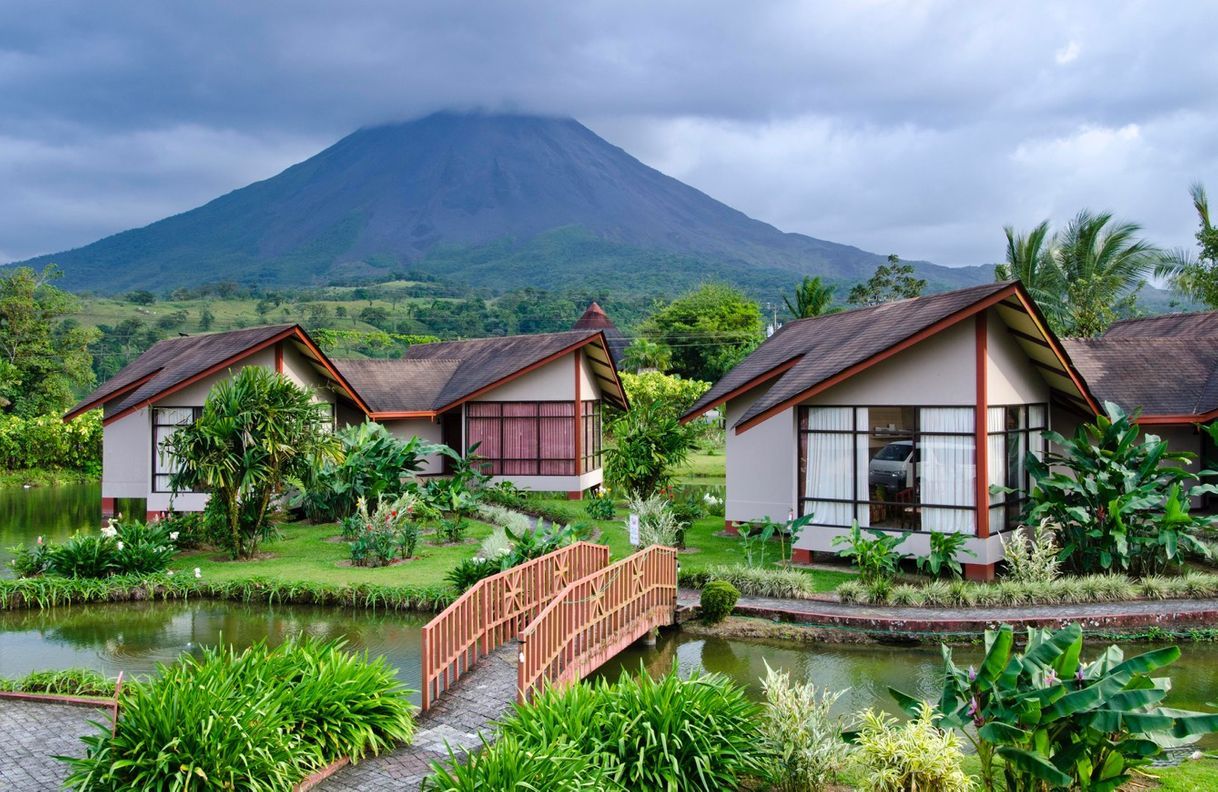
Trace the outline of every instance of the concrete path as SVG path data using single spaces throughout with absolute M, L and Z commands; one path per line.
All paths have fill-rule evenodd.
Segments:
M 419 789 L 423 779 L 431 773 L 431 762 L 448 758 L 447 745 L 460 755 L 461 750 L 479 747 L 478 731 L 493 739 L 492 722 L 504 714 L 516 698 L 517 664 L 518 645 L 512 642 L 480 660 L 455 688 L 442 694 L 430 710 L 420 716 L 413 744 L 384 755 L 369 758 L 341 770 L 318 787 L 326 792 L 375 792 Z
M 61 788 L 68 773 L 67 765 L 51 757 L 55 755 L 84 756 L 85 747 L 80 738 L 98 731 L 91 721 L 109 721 L 109 714 L 106 709 L 0 699 L 0 790 L 7 792 L 39 792 Z
M 1050 626 L 1079 621 L 1087 628 L 1128 629 L 1155 626 L 1171 627 L 1218 626 L 1218 599 L 1184 600 L 1142 600 L 1119 602 L 1007 607 L 975 607 L 953 608 L 901 607 L 849 604 L 833 601 L 741 596 L 734 610 L 737 614 L 819 626 L 894 632 L 957 632 L 976 631 L 1001 623 L 1029 626 Z M 681 589 L 678 595 L 678 606 L 683 609 L 697 604 L 700 596 L 697 590 Z

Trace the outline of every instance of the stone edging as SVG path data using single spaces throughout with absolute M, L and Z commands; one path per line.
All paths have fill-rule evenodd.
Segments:
M 113 698 L 91 698 L 70 696 L 54 694 L 45 694 L 14 691 L 0 691 L 0 698 L 21 701 L 49 704 L 57 704 L 73 706 L 112 709 L 114 705 Z
M 308 776 L 293 787 L 293 792 L 306 792 L 313 789 L 350 763 L 350 757 L 342 757 Z

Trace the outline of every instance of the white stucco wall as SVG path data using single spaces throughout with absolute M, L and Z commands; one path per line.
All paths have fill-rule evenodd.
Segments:
M 295 342 L 283 342 L 283 374 L 298 384 L 314 388 L 314 396 L 316 400 L 333 403 L 337 400 L 337 396 L 331 386 L 329 381 L 319 374 L 313 364 L 299 349 Z
M 1049 402 L 1049 388 L 1044 378 L 1028 359 L 1018 340 L 1014 338 L 1000 318 L 990 312 L 987 329 L 987 400 L 990 405 L 1045 403 Z
M 103 463 L 101 495 L 106 498 L 145 498 L 148 494 L 151 477 L 151 422 L 148 408 L 143 408 L 103 427 Z
M 797 452 L 796 444 L 797 432 L 795 410 L 788 409 L 743 433 L 737 433 L 732 427 L 754 402 L 770 389 L 767 383 L 726 404 L 726 490 L 725 519 L 733 521 L 754 521 L 768 516 L 776 520 L 784 519 L 796 505 Z
M 442 443 L 442 427 L 438 419 L 434 422 L 430 419 L 412 419 L 408 420 L 386 420 L 381 423 L 395 436 L 404 440 L 408 440 L 412 437 L 418 437 L 427 442 L 434 443 Z M 434 455 L 427 458 L 425 467 L 419 472 L 423 475 L 441 474 L 443 470 L 443 458 L 439 455 Z
M 534 401 L 573 400 L 575 388 L 575 354 L 582 356 L 582 352 L 566 355 L 544 366 L 529 372 L 478 397 L 478 401 Z M 585 399 L 596 398 L 595 396 L 584 394 Z

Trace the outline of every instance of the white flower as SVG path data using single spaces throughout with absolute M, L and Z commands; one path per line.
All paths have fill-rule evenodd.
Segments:
M 174 531 L 169 533 L 169 539 L 172 541 L 177 541 L 179 535 L 179 531 Z
M 117 535 L 117 530 L 112 521 L 106 526 L 101 528 L 101 533 L 103 537 L 112 538 Z
M 201 578 L 201 570 L 199 567 L 195 567 L 197 568 L 194 568 L 194 574 L 195 578 Z
M 166 576 L 172 576 L 176 573 L 172 570 L 168 570 L 166 574 L 168 575 Z
M 122 551 L 124 548 L 124 544 L 121 540 L 119 541 L 118 541 L 116 546 L 119 551 Z
M 1194 761 L 1201 760 L 1204 756 L 1203 752 L 1198 750 L 1191 753 L 1189 759 Z

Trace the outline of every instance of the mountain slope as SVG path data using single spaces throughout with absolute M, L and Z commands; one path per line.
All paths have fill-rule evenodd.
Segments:
M 517 280 L 513 285 L 574 286 L 598 275 L 626 288 L 640 275 L 674 288 L 710 275 L 756 288 L 789 283 L 804 274 L 821 274 L 840 282 L 865 278 L 883 258 L 856 248 L 777 230 L 647 166 L 573 120 L 529 116 L 440 113 L 413 122 L 362 129 L 274 177 L 224 195 L 199 208 L 71 250 L 30 260 L 31 264 L 59 263 L 69 288 L 113 291 L 137 287 L 163 288 L 219 280 L 293 285 L 311 283 L 338 275 L 371 274 L 409 267 L 480 285 L 503 286 L 505 275 Z M 988 268 L 949 269 L 919 262 L 918 270 L 936 286 L 953 286 L 989 280 Z

